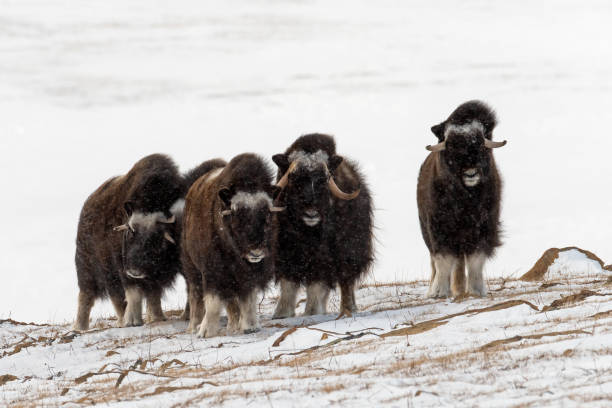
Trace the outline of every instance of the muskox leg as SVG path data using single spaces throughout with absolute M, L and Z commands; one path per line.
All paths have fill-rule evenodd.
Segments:
M 456 297 L 462 295 L 466 292 L 465 264 L 465 258 L 466 257 L 462 256 L 458 258 L 454 268 L 453 269 L 451 279 L 451 291 L 453 296 Z
M 308 285 L 307 290 L 307 300 L 305 309 L 304 314 L 305 316 L 312 315 L 325 314 L 327 311 L 327 305 L 330 289 L 325 283 L 321 282 L 315 282 Z
M 237 299 L 232 299 L 227 303 L 226 308 L 227 315 L 228 319 L 227 328 L 227 334 L 230 335 L 238 334 L 240 330 L 240 308 L 239 303 Z
M 190 319 L 190 311 L 189 296 L 187 293 L 187 299 L 185 307 L 183 312 L 180 316 L 179 319 L 185 321 L 191 320 Z
M 434 256 L 430 254 L 431 272 L 430 285 L 430 289 L 433 285 L 433 284 L 436 274 L 435 260 Z
M 161 302 L 162 293 L 161 289 L 153 289 L 155 290 L 148 291 L 145 296 L 146 296 L 147 320 L 149 323 L 167 320 L 163 312 Z
M 202 285 L 194 284 L 189 284 L 189 293 L 188 297 L 190 317 L 189 318 L 189 325 L 187 331 L 189 333 L 195 333 L 199 324 L 201 323 L 204 317 L 204 297 Z
M 468 273 L 468 294 L 476 296 L 486 296 L 487 290 L 483 277 L 483 270 L 484 264 L 487 258 L 484 253 L 476 253 L 467 257 Z
M 245 334 L 253 333 L 259 330 L 257 315 L 257 305 L 258 291 L 254 290 L 244 299 L 240 299 L 239 303 L 240 311 L 240 330 Z
M 139 326 L 143 325 L 142 312 L 142 304 L 143 294 L 141 289 L 136 287 L 129 287 L 125 289 L 125 293 L 127 301 L 127 305 L 126 312 L 124 318 L 124 327 Z
M 273 319 L 280 319 L 290 317 L 294 317 L 295 313 L 296 299 L 299 286 L 297 283 L 289 281 L 282 278 L 280 283 L 281 291 L 280 298 L 277 304 L 273 317 Z
M 355 298 L 355 290 L 356 282 L 354 282 L 349 284 L 345 283 L 340 283 L 341 298 L 341 302 L 340 315 L 350 317 L 357 309 Z
M 451 255 L 444 255 L 438 254 L 433 256 L 435 265 L 435 276 L 426 296 L 433 298 L 448 298 L 451 294 L 451 275 L 459 259 Z
M 207 338 L 219 335 L 220 331 L 220 325 L 219 323 L 221 310 L 223 307 L 223 303 L 218 295 L 211 293 L 204 294 L 205 314 L 196 337 L 203 338 Z
M 88 294 L 80 290 L 78 298 L 78 306 L 77 317 L 73 327 L 74 330 L 79 331 L 83 331 L 88 330 L 89 326 L 89 319 L 91 310 L 94 304 L 94 298 Z
M 124 294 L 110 294 L 110 298 L 114 309 L 117 316 L 117 327 L 123 327 L 123 323 L 126 309 L 126 303 L 125 299 Z
M 185 307 L 183 311 L 183 312 L 179 318 L 181 320 L 186 321 L 190 320 L 190 312 L 189 293 L 189 284 L 190 283 L 186 282 L 186 290 L 187 298 Z

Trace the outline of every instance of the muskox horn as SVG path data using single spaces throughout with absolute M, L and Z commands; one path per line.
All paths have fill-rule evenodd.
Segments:
M 172 224 L 176 222 L 176 217 L 177 216 L 173 215 L 171 217 L 165 220 L 159 220 L 160 223 Z
M 441 142 L 435 145 L 430 145 L 426 146 L 426 149 L 431 152 L 439 152 L 445 150 L 446 146 L 445 145 L 446 140 Z
M 124 225 L 117 226 L 113 228 L 113 231 L 118 232 L 122 232 L 127 230 L 131 228 L 126 224 L 122 224 Z
M 505 140 L 501 142 L 495 142 L 491 140 L 485 138 L 485 142 L 484 143 L 486 148 L 492 149 L 502 147 L 507 144 L 507 141 Z
M 222 217 L 224 217 L 230 215 L 231 215 L 232 211 L 230 210 L 222 210 L 224 211 L 220 211 L 222 212 L 220 213 Z
M 352 193 L 348 194 L 344 192 L 338 187 L 333 178 L 333 177 L 330 176 L 328 183 L 331 193 L 336 197 L 343 200 L 352 200 L 356 198 L 360 193 L 360 189 L 359 189 Z
M 176 245 L 176 243 L 174 239 L 173 240 L 172 236 L 167 232 L 164 233 L 164 237 L 167 241 L 171 242 L 171 243 Z
M 269 208 L 270 212 L 274 213 L 277 212 L 282 212 L 286 210 L 286 207 L 280 207 L 274 206 Z
M 277 182 L 276 186 L 281 188 L 282 189 L 283 189 L 287 186 L 288 182 L 289 174 L 292 173 L 297 166 L 297 161 L 293 161 L 295 162 L 292 162 L 288 169 L 281 179 Z

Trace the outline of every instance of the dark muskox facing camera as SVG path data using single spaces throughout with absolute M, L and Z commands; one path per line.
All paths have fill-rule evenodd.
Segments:
M 258 156 L 251 154 L 244 154 L 236 157 L 224 167 L 210 172 L 198 179 L 188 192 L 185 205 L 182 254 L 183 271 L 188 283 L 190 311 L 189 332 L 194 332 L 199 324 L 198 337 L 213 337 L 220 333 L 219 319 L 222 306 L 226 307 L 228 318 L 227 334 L 254 332 L 258 327 L 256 312 L 257 294 L 266 287 L 273 277 L 275 240 L 277 228 L 274 213 L 284 210 L 273 206 L 273 200 L 278 189 L 272 185 L 272 173 L 267 164 Z
M 156 154 L 142 158 L 126 175 L 109 179 L 87 199 L 81 212 L 77 235 L 77 246 L 75 260 L 80 291 L 77 318 L 74 326 L 75 330 L 86 330 L 89 326 L 90 311 L 96 299 L 110 297 L 118 318 L 118 326 L 142 325 L 142 298 L 146 296 L 148 320 L 156 321 L 165 319 L 161 306 L 162 291 L 172 283 L 180 269 L 178 242 L 180 225 L 177 221 L 181 215 L 183 206 L 184 182 L 174 162 L 165 155 Z
M 471 101 L 460 105 L 445 121 L 431 128 L 438 139 L 439 144 L 426 147 L 431 152 L 423 164 L 418 178 L 417 199 L 422 234 L 431 256 L 432 274 L 428 297 L 443 297 L 463 295 L 466 291 L 469 295 L 484 296 L 487 292 L 483 277 L 484 262 L 492 256 L 496 248 L 501 245 L 499 235 L 500 223 L 501 179 L 494 161 L 492 149 L 504 146 L 506 142 L 492 142 L 493 131 L 497 123 L 495 112 L 481 101 Z M 467 264 L 468 280 L 466 289 L 465 270 Z
M 368 269 L 373 259 L 372 238 L 372 206 L 369 190 L 355 163 L 350 162 L 337 155 L 334 138 L 323 134 L 310 134 L 298 138 L 284 154 L 274 155 L 273 160 L 278 165 L 277 186 L 283 189 L 278 200 L 287 210 L 279 215 L 279 232 L 276 274 L 281 286 L 281 296 L 274 314 L 275 319 L 295 316 L 296 296 L 300 284 L 306 285 L 307 291 L 306 315 L 326 313 L 328 296 L 331 288 L 339 284 L 341 291 L 341 314 L 350 315 L 356 308 L 354 291 L 356 282 Z

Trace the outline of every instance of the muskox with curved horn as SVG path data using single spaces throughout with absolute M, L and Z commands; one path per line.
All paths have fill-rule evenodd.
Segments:
M 468 280 L 467 291 L 470 295 L 483 296 L 487 293 L 483 278 L 483 268 L 485 261 L 493 255 L 496 248 L 500 246 L 500 207 L 502 182 L 494 160 L 492 149 L 504 146 L 506 142 L 492 142 L 493 131 L 497 123 L 495 112 L 481 101 L 470 101 L 461 105 L 443 122 L 430 128 L 438 138 L 439 144 L 426 147 L 431 152 L 422 165 L 418 179 L 417 200 L 420 224 L 425 243 L 430 252 L 432 272 L 428 297 L 440 297 L 457 296 L 466 292 L 465 268 L 467 263 Z
M 373 260 L 373 217 L 372 202 L 369 190 L 355 163 L 351 162 L 336 154 L 336 146 L 333 137 L 322 134 L 310 134 L 298 138 L 284 154 L 275 155 L 273 159 L 278 167 L 277 185 L 284 190 L 279 196 L 279 205 L 286 206 L 286 212 L 279 214 L 279 230 L 276 275 L 281 287 L 281 296 L 274 314 L 274 319 L 295 316 L 296 296 L 300 283 L 307 287 L 306 315 L 326 313 L 329 290 L 339 284 L 341 293 L 341 315 L 350 315 L 356 310 L 355 285 L 369 268 Z
M 273 206 L 273 199 L 278 189 L 272 185 L 273 177 L 268 165 L 258 156 L 251 154 L 244 154 L 236 157 L 223 168 L 216 169 L 199 178 L 192 186 L 186 197 L 181 258 L 189 289 L 190 317 L 189 331 L 193 333 L 199 323 L 198 337 L 213 337 L 220 333 L 219 320 L 222 307 L 226 307 L 228 318 L 227 334 L 252 332 L 258 329 L 256 310 L 257 294 L 266 287 L 273 277 L 276 230 L 275 213 L 284 210 Z
M 184 181 L 173 161 L 165 155 L 155 154 L 146 157 L 136 163 L 126 175 L 112 178 L 100 186 L 86 201 L 81 212 L 77 234 L 75 263 L 80 291 L 77 318 L 73 328 L 77 330 L 88 330 L 90 311 L 96 299 L 109 297 L 116 311 L 119 326 L 133 326 L 142 324 L 142 298 L 146 297 L 148 320 L 156 321 L 165 319 L 161 306 L 161 297 L 163 289 L 171 285 L 180 269 L 180 255 L 177 243 L 180 230 L 180 215 L 183 207 Z

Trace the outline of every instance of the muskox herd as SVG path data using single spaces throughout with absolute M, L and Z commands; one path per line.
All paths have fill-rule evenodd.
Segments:
M 187 284 L 188 300 L 182 318 L 189 321 L 188 331 L 202 337 L 221 335 L 220 315 L 224 308 L 227 315 L 226 334 L 251 333 L 258 329 L 257 307 L 259 296 L 274 280 L 280 285 L 280 296 L 272 318 L 294 317 L 298 290 L 303 285 L 307 291 L 304 315 L 326 314 L 330 290 L 340 287 L 340 316 L 351 316 L 356 310 L 355 289 L 360 280 L 369 270 L 374 259 L 372 198 L 364 176 L 356 163 L 337 154 L 334 138 L 323 134 L 309 134 L 298 138 L 285 152 L 271 158 L 277 167 L 276 178 L 266 159 L 251 153 L 238 155 L 228 162 L 221 159 L 209 160 L 183 175 L 169 157 L 159 154 L 150 155 L 137 162 L 127 174 L 107 180 L 85 202 L 79 220 L 75 260 L 79 287 L 78 310 L 74 328 L 81 331 L 89 329 L 89 314 L 96 299 L 110 298 L 116 312 L 119 327 L 143 325 L 143 299 L 149 323 L 166 319 L 160 303 L 163 293 L 181 273 Z M 422 234 L 431 256 L 432 276 L 428 296 L 433 297 L 487 294 L 482 271 L 485 262 L 499 245 L 501 181 L 491 151 L 506 144 L 491 140 L 496 121 L 494 112 L 482 102 L 470 101 L 457 108 L 448 119 L 431 128 L 439 143 L 426 148 L 431 152 L 423 164 L 418 178 L 417 201 Z

